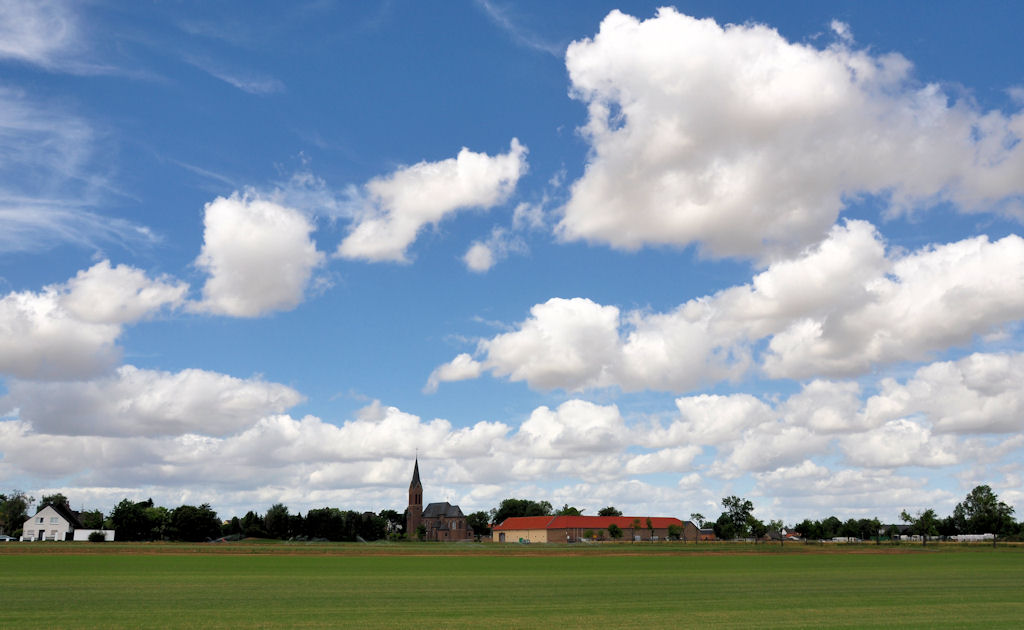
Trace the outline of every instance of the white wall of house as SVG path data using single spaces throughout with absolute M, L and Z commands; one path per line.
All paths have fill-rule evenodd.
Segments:
M 36 541 L 43 540 L 49 540 L 64 541 L 67 533 L 73 531 L 71 524 L 57 513 L 51 506 L 47 505 L 33 516 L 24 522 L 22 540 Z
M 77 542 L 88 542 L 90 534 L 94 532 L 100 532 L 104 534 L 105 541 L 112 542 L 115 540 L 115 530 L 82 529 L 75 529 L 73 536 L 73 540 Z

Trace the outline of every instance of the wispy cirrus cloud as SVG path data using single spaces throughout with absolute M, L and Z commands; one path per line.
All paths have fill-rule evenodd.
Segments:
M 246 70 L 229 68 L 222 64 L 209 59 L 189 55 L 184 58 L 187 62 L 212 76 L 247 93 L 261 96 L 285 91 L 285 84 L 277 78 L 267 75 Z
M 118 74 L 126 73 L 123 69 L 97 61 L 82 24 L 80 4 L 59 0 L 0 0 L 0 59 L 27 63 L 49 71 L 83 75 Z
M 22 252 L 47 250 L 63 242 L 96 249 L 112 243 L 129 248 L 153 243 L 159 239 L 146 227 L 123 219 L 104 217 L 93 209 L 99 199 L 111 190 L 107 175 L 95 164 L 94 153 L 102 135 L 90 123 L 58 106 L 28 96 L 21 90 L 0 86 L 0 252 Z
M 519 24 L 511 13 L 510 9 L 490 0 L 476 0 L 477 5 L 495 25 L 505 31 L 514 42 L 521 46 L 557 57 L 562 57 L 566 49 L 566 44 L 547 41 L 537 34 Z

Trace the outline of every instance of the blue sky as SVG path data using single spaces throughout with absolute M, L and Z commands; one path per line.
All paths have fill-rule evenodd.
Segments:
M 595 510 L 609 504 L 634 513 L 717 516 L 723 495 L 746 495 L 764 519 L 876 516 L 893 521 L 902 509 L 949 511 L 975 484 L 988 483 L 1008 502 L 1020 505 L 1024 366 L 1020 322 L 1024 317 L 1024 83 L 1019 8 L 1009 3 L 679 3 L 511 3 L 483 0 L 439 3 L 142 3 L 0 2 L 0 486 L 40 495 L 61 490 L 77 507 L 107 509 L 126 496 L 170 505 L 209 502 L 225 517 L 283 502 L 298 512 L 326 505 L 355 509 L 401 509 L 417 449 L 428 501 L 450 500 L 473 512 L 517 495 Z

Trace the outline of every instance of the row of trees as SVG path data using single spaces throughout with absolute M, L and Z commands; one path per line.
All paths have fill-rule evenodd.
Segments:
M 952 514 L 941 519 L 934 509 L 927 509 L 912 515 L 905 510 L 901 514 L 901 518 L 908 526 L 909 533 L 923 538 L 964 534 L 993 534 L 1001 538 L 1022 535 L 1022 525 L 1013 519 L 1014 508 L 1001 501 L 988 485 L 979 485 L 969 492 L 964 500 L 956 505 Z M 893 537 L 900 533 L 894 524 L 883 524 L 878 518 L 841 520 L 834 516 L 819 520 L 806 519 L 788 528 L 799 533 L 804 539 L 829 539 L 837 537 L 858 538 L 864 540 L 880 537 Z M 754 504 L 745 498 L 730 496 L 722 499 L 723 511 L 713 525 L 716 537 L 720 539 L 749 538 L 760 538 L 770 531 L 778 531 L 784 527 L 781 521 L 762 522 L 753 516 Z M 700 526 L 704 525 L 698 513 L 691 516 Z
M 200 541 L 228 536 L 286 539 L 320 539 L 334 541 L 374 540 L 405 537 L 406 514 L 389 509 L 378 513 L 349 511 L 326 507 L 293 514 L 282 503 L 274 504 L 264 515 L 252 511 L 223 524 L 209 504 L 180 506 L 172 509 L 155 505 L 151 499 L 135 502 L 126 498 L 116 505 L 107 518 L 98 509 L 80 512 L 80 519 L 87 529 L 115 529 L 119 540 L 137 541 L 156 540 Z M 1001 501 L 988 485 L 980 485 L 973 489 L 948 517 L 940 518 L 932 508 L 911 515 L 905 510 L 900 517 L 908 524 L 909 533 L 927 537 L 990 533 L 1000 537 L 1023 535 L 1022 526 L 1013 519 L 1014 508 Z M 769 532 L 783 530 L 784 524 L 777 520 L 765 523 L 753 516 L 754 506 L 750 500 L 735 496 L 722 498 L 723 513 L 711 524 L 698 512 L 689 517 L 700 527 L 711 525 L 718 539 L 760 538 Z M 894 537 L 898 532 L 894 525 L 881 523 L 878 518 L 841 520 L 832 516 L 821 520 L 806 519 L 788 528 L 807 539 L 827 539 L 838 537 L 869 539 L 879 536 Z M 582 515 L 583 510 L 567 505 L 555 510 L 550 502 L 510 497 L 491 510 L 474 512 L 467 516 L 467 524 L 477 537 L 490 536 L 491 524 L 500 523 L 509 517 L 532 516 Z M 0 533 L 19 535 L 35 499 L 16 489 L 8 494 L 0 494 Z M 69 504 L 68 498 L 60 493 L 41 497 L 39 506 Z M 611 505 L 598 511 L 598 516 L 622 516 L 622 512 Z M 613 539 L 622 536 L 621 529 L 613 526 L 608 533 Z M 645 526 L 637 520 L 634 530 Z
M 385 510 L 378 514 L 346 511 L 331 507 L 309 510 L 304 516 L 300 513 L 292 514 L 286 506 L 280 503 L 273 505 L 264 515 L 250 511 L 223 524 L 208 504 L 193 506 L 185 505 L 172 509 L 154 505 L 151 499 L 139 503 L 124 498 L 114 509 L 108 520 L 109 526 L 117 531 L 118 540 L 166 540 L 199 541 L 231 536 L 288 539 L 316 539 L 334 541 L 378 540 L 399 532 L 404 526 L 404 516 L 392 510 Z

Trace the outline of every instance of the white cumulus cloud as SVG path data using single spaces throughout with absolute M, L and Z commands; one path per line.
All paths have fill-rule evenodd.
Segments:
M 585 298 L 554 298 L 530 308 L 530 316 L 510 331 L 479 342 L 475 362 L 494 375 L 524 382 L 537 390 L 562 389 L 570 391 L 615 386 L 627 391 L 645 390 L 682 391 L 741 376 L 754 365 L 773 378 L 839 377 L 865 373 L 874 367 L 900 361 L 929 359 L 931 354 L 955 346 L 968 346 L 976 337 L 991 334 L 1024 317 L 1024 239 L 1012 234 L 993 243 L 983 236 L 908 252 L 886 252 L 885 242 L 872 226 L 861 220 L 835 226 L 824 241 L 793 258 L 774 262 L 748 283 L 690 300 L 670 312 L 654 313 L 642 309 L 623 314 L 615 305 L 602 305 Z
M 848 198 L 866 194 L 888 195 L 893 212 L 908 211 L 946 199 L 966 211 L 995 210 L 1020 215 L 1024 190 L 1024 113 L 982 112 L 966 101 L 954 102 L 939 86 L 915 82 L 910 63 L 902 56 L 854 49 L 845 24 L 832 23 L 839 40 L 823 49 L 788 41 L 772 28 L 760 24 L 720 25 L 711 19 L 698 20 L 663 7 L 654 18 L 642 21 L 614 10 L 604 20 L 596 36 L 572 43 L 565 56 L 574 96 L 588 107 L 588 120 L 582 131 L 592 148 L 584 175 L 574 183 L 557 232 L 565 239 L 598 242 L 625 249 L 661 244 L 684 246 L 695 242 L 711 255 L 768 258 L 816 243 L 835 221 Z
M 114 375 L 88 381 L 58 382 L 11 381 L 8 385 L 8 394 L 0 399 L 0 403 L 19 409 L 19 418 L 30 423 L 35 431 L 55 435 L 155 436 L 194 433 L 214 436 L 230 434 L 250 426 L 266 415 L 282 412 L 302 401 L 302 396 L 292 388 L 257 378 L 242 379 L 203 370 L 190 369 L 175 373 L 141 369 L 128 365 L 119 367 Z
M 338 247 L 337 255 L 346 258 L 380 261 L 403 262 L 407 260 L 406 252 L 424 226 L 436 224 L 457 210 L 474 207 L 489 208 L 505 201 L 513 191 L 520 177 L 526 170 L 526 147 L 513 138 L 508 153 L 492 156 L 462 148 L 457 157 L 435 162 L 422 162 L 371 180 L 365 185 L 364 205 L 356 219 L 349 234 Z
M 238 317 L 255 317 L 277 310 L 291 310 L 303 301 L 315 269 L 324 263 L 325 255 L 317 249 L 310 235 L 316 228 L 307 216 L 298 210 L 270 201 L 236 193 L 227 198 L 219 197 L 205 206 L 204 228 L 204 244 L 195 264 L 210 275 L 203 288 L 203 300 L 191 307 L 198 311 Z
M 0 373 L 26 379 L 62 380 L 94 376 L 107 370 L 119 360 L 120 352 L 116 345 L 124 324 L 133 323 L 166 307 L 174 308 L 182 304 L 189 285 L 165 277 L 150 279 L 140 270 L 123 265 L 111 267 L 109 261 L 102 261 L 63 284 L 49 285 L 39 292 L 12 292 L 0 299 Z

